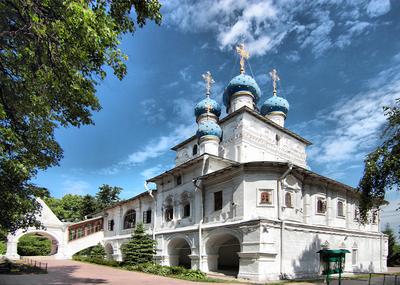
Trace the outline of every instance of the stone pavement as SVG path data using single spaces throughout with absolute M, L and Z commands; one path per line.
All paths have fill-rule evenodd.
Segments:
M 137 272 L 133 272 L 110 267 L 78 262 L 70 260 L 51 260 L 40 260 L 48 263 L 48 274 L 11 275 L 4 274 L 0 274 L 0 285 L 70 285 L 93 284 L 132 285 L 136 284 L 145 285 L 160 285 L 169 284 L 174 285 L 193 284 L 219 284 L 217 283 L 207 283 L 193 282 L 169 278 L 153 275 Z M 227 283 L 222 284 L 226 285 Z

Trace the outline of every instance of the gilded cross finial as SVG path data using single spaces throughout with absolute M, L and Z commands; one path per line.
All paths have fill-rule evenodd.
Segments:
M 203 78 L 206 84 L 206 95 L 209 96 L 211 92 L 211 85 L 215 82 L 212 77 L 210 71 L 207 71 L 206 73 L 202 75 Z
M 244 49 L 246 48 L 245 47 L 243 43 L 240 43 L 236 48 L 237 53 L 240 55 L 240 63 L 241 69 L 240 67 L 240 72 L 242 75 L 245 71 L 245 60 L 247 60 L 248 59 L 250 55 L 248 51 Z
M 280 79 L 277 73 L 276 69 L 273 69 L 269 74 L 273 82 L 273 95 L 276 96 L 277 90 L 277 81 L 281 80 Z

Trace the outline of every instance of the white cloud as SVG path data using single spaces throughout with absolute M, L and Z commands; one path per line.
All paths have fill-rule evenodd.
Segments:
M 390 2 L 390 0 L 371 0 L 367 6 L 367 13 L 372 17 L 376 17 L 381 16 L 389 12 L 391 7 Z
M 159 164 L 155 166 L 150 168 L 145 169 L 139 174 L 145 178 L 143 179 L 149 179 L 153 177 L 154 177 L 162 172 L 163 168 L 161 164 Z
M 69 178 L 62 182 L 62 187 L 61 191 L 63 194 L 63 195 L 67 194 L 71 194 L 82 195 L 86 194 L 90 188 L 90 184 L 85 181 L 81 180 L 77 180 L 72 178 Z
M 347 168 L 363 161 L 365 155 L 371 151 L 379 142 L 383 127 L 386 122 L 386 117 L 384 116 L 383 107 L 393 105 L 396 98 L 400 98 L 400 67 L 395 63 L 392 67 L 378 74 L 376 78 L 370 82 L 378 82 L 383 83 L 378 86 L 367 81 L 366 91 L 358 94 L 349 99 L 343 99 L 333 106 L 318 113 L 315 119 L 295 126 L 298 129 L 302 129 L 312 137 L 314 137 L 314 145 L 309 148 L 309 159 L 314 162 L 324 167 L 324 172 L 338 176 Z M 396 74 L 388 80 L 387 74 L 391 75 Z M 318 134 L 313 133 L 314 130 L 319 130 Z
M 163 154 L 167 151 L 172 147 L 177 144 L 181 141 L 191 136 L 195 133 L 195 124 L 191 124 L 189 125 L 180 125 L 175 128 L 170 134 L 161 136 L 148 142 L 143 148 L 130 154 L 126 160 L 121 163 L 124 165 L 133 165 L 147 161 L 149 159 L 157 157 Z
M 165 112 L 164 108 L 160 107 L 155 99 L 151 98 L 153 99 L 146 99 L 140 102 L 141 108 L 142 111 L 144 116 L 143 117 L 148 123 L 153 124 L 158 123 L 165 120 Z
M 302 49 L 310 49 L 318 57 L 330 48 L 338 47 L 343 48 L 349 44 L 353 38 L 372 27 L 371 23 L 377 20 L 374 18 L 390 11 L 390 0 L 357 1 L 331 0 L 322 0 L 308 1 L 304 0 L 286 1 L 258 0 L 220 0 L 186 1 L 172 0 L 163 2 L 163 13 L 166 19 L 166 23 L 171 26 L 176 26 L 186 32 L 212 32 L 221 49 L 230 49 L 239 42 L 245 42 L 253 55 L 263 55 L 269 51 L 276 49 L 287 37 L 297 39 Z M 351 28 L 345 25 L 349 21 L 355 23 Z M 344 27 L 339 30 L 335 27 Z

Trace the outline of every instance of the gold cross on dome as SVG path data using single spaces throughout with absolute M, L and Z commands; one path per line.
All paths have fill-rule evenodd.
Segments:
M 206 73 L 202 75 L 203 78 L 206 84 L 206 95 L 209 96 L 211 92 L 211 85 L 215 82 L 212 77 L 210 71 L 207 71 Z
M 276 96 L 277 90 L 277 81 L 281 80 L 280 79 L 277 73 L 276 69 L 273 69 L 269 74 L 273 82 L 273 95 Z
M 243 43 L 242 43 L 235 47 L 237 52 L 240 56 L 240 63 L 241 69 L 240 67 L 240 72 L 242 75 L 245 71 L 245 60 L 247 60 L 248 59 L 250 55 L 248 51 L 244 49 L 246 48 L 245 47 Z

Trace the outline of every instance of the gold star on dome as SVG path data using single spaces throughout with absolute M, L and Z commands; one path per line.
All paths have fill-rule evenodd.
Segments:
M 210 71 L 207 71 L 206 73 L 202 75 L 204 82 L 205 80 L 206 86 L 206 95 L 209 96 L 211 92 L 211 85 L 215 82 L 212 77 Z
M 236 50 L 240 57 L 240 63 L 241 69 L 240 67 L 240 72 L 242 75 L 245 71 L 245 60 L 247 60 L 248 59 L 250 55 L 248 51 L 245 48 L 244 44 L 242 43 L 236 47 Z

